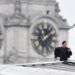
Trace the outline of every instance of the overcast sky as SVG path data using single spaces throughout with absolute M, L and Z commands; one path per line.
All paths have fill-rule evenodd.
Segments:
M 62 18 L 66 18 L 70 26 L 73 26 L 71 25 L 75 24 L 75 0 L 57 0 L 58 4 L 59 2 L 60 14 L 64 17 Z M 73 54 L 72 58 L 75 59 L 75 28 L 74 28 L 70 30 L 69 33 L 69 46 L 71 49 L 73 53 Z

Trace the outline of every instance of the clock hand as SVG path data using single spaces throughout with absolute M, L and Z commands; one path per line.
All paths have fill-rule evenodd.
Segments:
M 56 31 L 51 31 L 53 32 L 50 32 L 47 34 L 45 39 L 46 39 L 50 36 L 56 33 L 54 32 Z
M 47 34 L 42 40 L 44 41 L 45 40 L 49 37 L 48 36 Z
M 54 35 L 54 32 L 52 33 L 49 32 L 45 37 L 44 35 L 43 41 L 50 37 L 53 33 Z
M 43 41 L 47 39 L 51 34 L 50 33 L 48 34 L 42 39 Z

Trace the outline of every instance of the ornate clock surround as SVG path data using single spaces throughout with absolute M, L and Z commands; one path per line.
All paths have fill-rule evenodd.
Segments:
M 41 56 L 48 57 L 51 53 L 54 52 L 54 49 L 57 46 L 57 42 L 58 42 L 58 28 L 56 27 L 57 23 L 55 23 L 54 19 L 52 19 L 51 17 L 48 17 L 48 16 L 43 16 L 36 19 L 35 21 L 33 21 L 32 25 L 30 30 L 30 37 L 32 37 L 30 39 L 33 50 L 36 52 L 37 54 L 41 55 Z M 48 29 L 45 28 L 43 31 L 44 32 L 44 35 L 40 32 L 39 34 L 41 34 L 41 36 L 37 35 L 37 33 L 38 31 L 37 28 L 39 28 L 39 31 L 41 31 L 43 29 L 41 28 L 42 26 L 49 26 L 47 27 Z M 48 30 L 49 28 L 52 28 L 52 34 L 50 34 L 51 32 Z M 54 46 L 51 48 L 51 43 Z M 38 42 L 35 44 L 35 42 Z M 38 45 L 38 47 L 35 46 Z M 41 49 L 39 49 L 40 47 Z M 53 36 L 50 36 L 53 35 Z M 37 32 L 36 31 L 37 30 Z M 46 33 L 46 32 L 48 32 Z M 40 40 L 40 39 L 42 39 Z M 46 25 L 47 24 L 47 25 Z M 40 26 L 40 27 L 39 27 Z M 51 38 L 50 38 L 51 37 Z M 50 38 L 50 39 L 49 38 Z M 54 39 L 54 40 L 53 39 Z M 41 49 L 42 49 L 42 50 Z

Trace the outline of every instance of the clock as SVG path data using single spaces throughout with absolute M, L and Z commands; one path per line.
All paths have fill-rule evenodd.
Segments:
M 31 34 L 32 34 L 31 41 L 33 47 L 35 51 L 39 54 L 43 56 L 47 56 L 51 54 L 56 46 L 57 42 L 57 33 L 55 28 L 52 24 L 47 21 L 42 21 L 40 22 L 39 22 L 34 26 L 32 31 Z

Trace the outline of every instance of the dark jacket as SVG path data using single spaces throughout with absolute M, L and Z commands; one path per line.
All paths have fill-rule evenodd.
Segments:
M 57 47 L 57 49 L 56 47 L 54 52 L 55 58 L 60 57 L 60 59 L 61 61 L 66 60 L 67 60 L 68 57 L 69 59 L 72 54 L 71 50 L 69 49 L 71 48 L 65 47 L 66 48 L 61 47 Z

